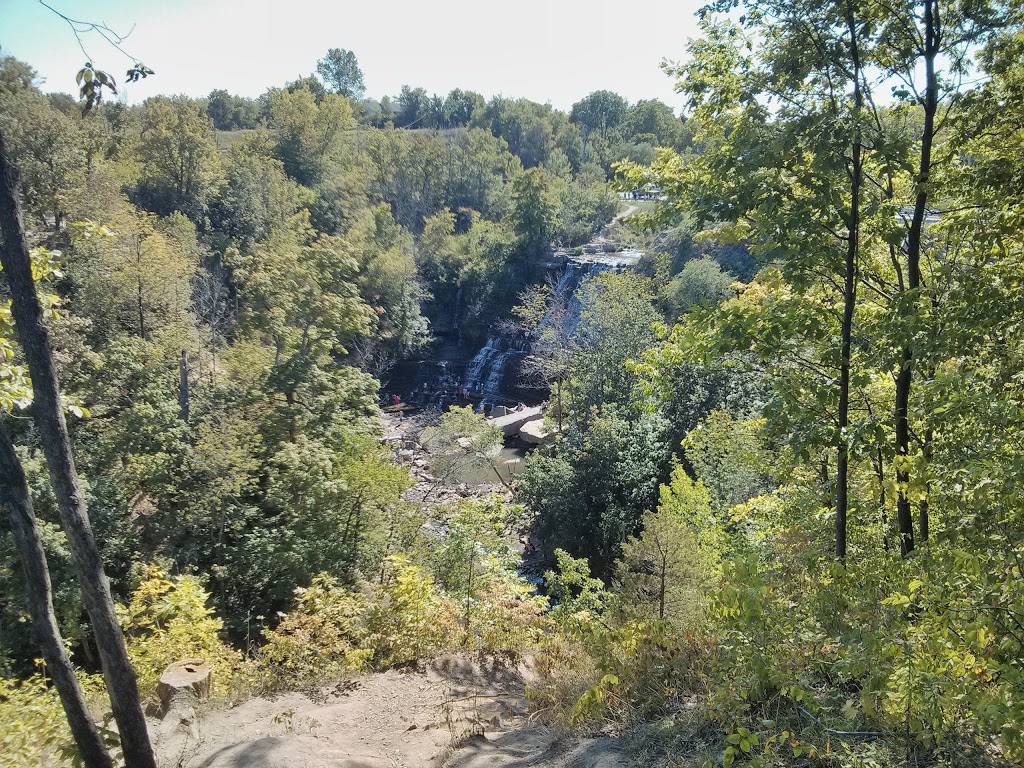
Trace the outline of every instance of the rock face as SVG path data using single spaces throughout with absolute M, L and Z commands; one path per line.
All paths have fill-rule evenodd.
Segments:
M 210 696 L 212 681 L 212 671 L 208 663 L 202 659 L 186 659 L 169 665 L 162 674 L 157 689 L 157 695 L 160 701 L 162 714 L 169 712 L 178 698 L 203 701 Z

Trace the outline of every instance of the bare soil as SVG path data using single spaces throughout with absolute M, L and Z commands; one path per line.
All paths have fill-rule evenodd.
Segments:
M 534 673 L 530 662 L 493 655 L 457 654 L 437 659 L 418 668 L 397 669 L 345 681 L 331 687 L 255 698 L 232 708 L 199 710 L 186 705 L 174 709 L 162 720 L 149 723 L 162 768 L 398 768 L 427 766 L 439 768 L 523 768 L 549 766 L 556 768 L 616 768 L 629 765 L 620 741 L 605 737 L 589 738 L 532 723 L 523 691 Z

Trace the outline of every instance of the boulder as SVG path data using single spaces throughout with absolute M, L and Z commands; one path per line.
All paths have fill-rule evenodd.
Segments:
M 543 413 L 541 408 L 537 407 L 527 408 L 520 411 L 513 411 L 504 416 L 491 419 L 491 423 L 500 428 L 506 437 L 510 437 L 519 434 L 523 425 L 529 422 L 543 418 Z
M 524 442 L 533 445 L 541 445 L 548 441 L 551 436 L 551 434 L 545 426 L 543 419 L 537 419 L 524 424 L 519 431 L 519 438 Z
M 161 705 L 161 712 L 168 713 L 179 698 L 187 701 L 194 700 L 206 700 L 210 695 L 212 683 L 212 669 L 204 659 L 186 659 L 169 665 L 162 674 L 156 691 Z

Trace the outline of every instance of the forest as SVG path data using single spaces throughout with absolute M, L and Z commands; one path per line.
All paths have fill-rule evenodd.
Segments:
M 633 766 L 1014 766 L 1024 760 L 1024 40 L 1021 4 L 994 0 L 719 0 L 699 10 L 700 31 L 681 62 L 663 64 L 687 108 L 595 90 L 566 112 L 525 99 L 404 86 L 398 95 L 368 98 L 355 54 L 331 48 L 312 73 L 248 99 L 214 88 L 206 99 L 161 95 L 133 105 L 115 98 L 113 76 L 89 63 L 79 74 L 81 94 L 44 93 L 31 63 L 0 54 L 0 766 L 175 766 L 152 738 L 161 675 L 171 663 L 202 658 L 213 670 L 212 708 L 355 680 L 451 654 L 511 654 L 538 667 L 524 694 L 532 720 L 571 735 L 614 735 Z M 494 466 L 507 440 L 465 391 L 435 406 L 393 396 L 410 361 L 432 361 L 456 347 L 474 352 L 495 337 L 523 340 L 517 374 L 545 407 L 545 438 L 510 479 L 467 489 L 461 469 Z M 558 281 L 609 238 L 642 254 L 633 266 L 587 271 L 570 297 Z M 416 419 L 432 487 L 388 435 Z M 129 77 L 160 76 L 137 62 Z

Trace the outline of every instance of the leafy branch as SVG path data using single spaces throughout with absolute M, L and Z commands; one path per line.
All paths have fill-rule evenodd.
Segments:
M 136 82 L 140 79 L 144 79 L 155 72 L 126 51 L 122 45 L 134 30 L 134 26 L 126 33 L 122 35 L 104 23 L 74 19 L 61 12 L 43 0 L 39 0 L 40 4 L 65 21 L 72 30 L 79 47 L 86 59 L 85 66 L 76 74 L 76 81 L 80 88 L 80 97 L 83 101 L 83 114 L 88 113 L 94 106 L 102 101 L 104 87 L 109 89 L 112 94 L 118 94 L 116 82 L 112 75 L 93 66 L 92 58 L 85 47 L 82 36 L 89 33 L 95 33 L 101 36 L 108 44 L 134 63 L 127 71 L 125 77 L 126 82 Z

